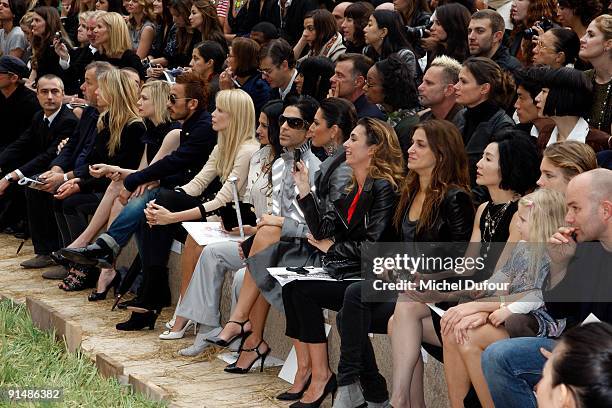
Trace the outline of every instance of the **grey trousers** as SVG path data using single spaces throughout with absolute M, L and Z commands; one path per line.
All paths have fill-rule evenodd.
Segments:
M 220 327 L 220 300 L 225 274 L 237 271 L 234 275 L 232 287 L 232 310 L 235 306 L 242 283 L 245 271 L 243 259 L 239 255 L 237 242 L 228 241 L 209 245 L 205 247 L 201 254 L 188 287 L 176 311 L 177 315 L 207 326 Z

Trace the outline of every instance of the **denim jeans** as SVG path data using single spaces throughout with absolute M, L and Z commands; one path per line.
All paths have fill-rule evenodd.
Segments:
M 552 350 L 556 343 L 553 339 L 534 337 L 522 337 L 503 340 L 494 343 L 487 348 L 482 355 L 481 360 L 482 368 L 495 404 L 496 408 L 537 407 L 536 399 L 532 389 L 541 378 L 544 365 L 546 360 L 540 352 L 540 348 Z
M 147 190 L 140 196 L 129 201 L 127 205 L 124 207 L 105 233 L 99 237 L 113 250 L 116 256 L 122 246 L 126 245 L 133 233 L 137 232 L 144 217 L 144 210 L 148 202 L 154 199 L 159 195 L 160 188 Z

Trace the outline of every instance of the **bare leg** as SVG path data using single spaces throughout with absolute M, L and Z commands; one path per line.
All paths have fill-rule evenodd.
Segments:
M 443 337 L 443 342 L 444 370 L 448 390 L 449 400 L 451 407 L 463 407 L 464 399 L 470 388 L 471 381 L 463 359 L 460 354 L 454 333 L 453 332 Z
M 432 324 L 430 309 L 424 304 L 408 301 L 400 298 L 396 305 L 393 323 L 393 335 L 391 336 L 393 357 L 393 383 L 391 404 L 395 407 L 411 407 L 412 401 L 417 406 L 424 406 L 424 399 L 422 385 L 422 378 L 413 383 L 414 372 L 420 370 L 418 364 L 421 357 L 421 343 L 425 341 L 434 345 L 440 345 Z
M 72 248 L 76 248 L 85 246 L 89 244 L 106 224 L 107 222 L 116 197 L 118 196 L 123 182 L 118 182 L 112 181 L 108 187 L 90 222 L 86 228 L 78 238 L 67 247 Z
M 323 393 L 325 386 L 332 375 L 332 372 L 329 367 L 328 356 L 327 343 L 309 343 L 307 344 L 310 356 L 312 368 L 312 378 L 311 383 L 300 401 L 306 403 L 313 402 L 320 398 Z
M 469 377 L 475 389 L 483 408 L 494 408 L 494 404 L 485 378 L 481 366 L 481 356 L 486 347 L 494 342 L 508 338 L 507 332 L 502 328 L 497 328 L 490 324 L 486 324 L 473 330 L 468 330 L 468 339 L 465 344 L 457 346 L 469 374 Z
M 242 322 L 248 319 L 252 309 L 259 296 L 259 290 L 247 268 L 236 306 L 232 312 L 229 320 L 233 321 Z M 274 243 L 279 241 L 281 229 L 278 227 L 271 227 L 267 226 L 259 229 L 255 237 L 250 254 L 251 256 L 261 251 Z M 240 327 L 235 324 L 226 325 L 218 337 L 222 339 L 227 340 L 240 333 Z M 256 339 L 253 335 L 249 336 L 249 343 L 261 339 L 261 333 L 260 338 Z M 244 327 L 246 331 L 251 329 L 251 323 L 247 323 Z M 265 325 L 265 316 L 262 324 Z M 261 331 L 263 334 L 263 325 Z
M 247 349 L 256 347 L 263 338 L 263 334 L 270 306 L 263 296 L 259 294 L 250 312 L 249 317 L 250 325 L 252 333 L 245 341 L 243 347 Z M 246 367 L 256 356 L 255 352 L 245 352 L 240 355 L 237 366 L 241 367 Z M 245 279 L 248 274 L 245 274 Z
M 311 366 L 311 361 L 308 346 L 308 344 L 299 341 L 295 339 L 292 341 L 296 351 L 297 363 L 298 367 L 295 376 L 293 386 L 286 392 L 293 393 L 297 393 L 301 391 L 306 383 L 312 371 Z

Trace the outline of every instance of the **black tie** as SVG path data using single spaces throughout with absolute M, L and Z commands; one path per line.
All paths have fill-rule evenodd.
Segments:
M 46 127 L 49 128 L 50 124 L 50 122 L 48 118 L 44 118 L 43 121 Z

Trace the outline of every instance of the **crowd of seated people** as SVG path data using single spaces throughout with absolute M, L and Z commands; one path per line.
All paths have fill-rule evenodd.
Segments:
M 118 304 L 132 314 L 115 328 L 122 331 L 154 330 L 161 311 L 176 302 L 175 314 L 159 333 L 160 342 L 180 339 L 195 327 L 194 345 L 176 351 L 191 358 L 214 346 L 238 351 L 237 360 L 224 369 L 231 374 L 246 374 L 254 367 L 262 370 L 271 351 L 265 331 L 270 305 L 284 315 L 287 341 L 295 347 L 298 365 L 292 386 L 276 397 L 297 407 L 317 407 L 332 393 L 334 408 L 426 406 L 423 350 L 442 363 L 451 407 L 610 407 L 612 401 L 612 141 L 612 4 L 601 0 L 417 0 L 334 2 L 307 0 L 154 0 L 49 2 L 0 0 L 0 231 L 32 242 L 35 256 L 21 263 L 22 268 L 39 269 L 63 291 L 85 291 L 91 303 L 130 290 L 135 296 Z M 466 260 L 482 259 L 482 268 L 422 267 L 407 272 L 389 265 L 378 275 L 368 270 L 382 243 L 395 244 L 406 254 Z M 182 222 L 217 221 L 234 239 L 203 246 L 183 228 Z M 378 367 L 370 333 L 390 336 L 393 378 L 386 378 Z M 329 361 L 324 309 L 335 311 L 341 354 L 336 368 Z M 219 304 L 225 277 L 233 278 L 231 315 L 223 326 Z M 179 274 L 170 274 L 168 262 L 174 239 L 182 243 Z M 116 260 L 133 237 L 138 255 L 125 266 Z M 255 215 L 249 223 L 226 224 L 237 207 Z M 300 278 L 314 269 L 330 275 L 327 280 Z M 272 267 L 286 268 L 293 281 L 283 283 Z M 178 299 L 171 298 L 175 282 L 180 287 Z M 468 282 L 482 285 L 482 289 L 462 287 Z

